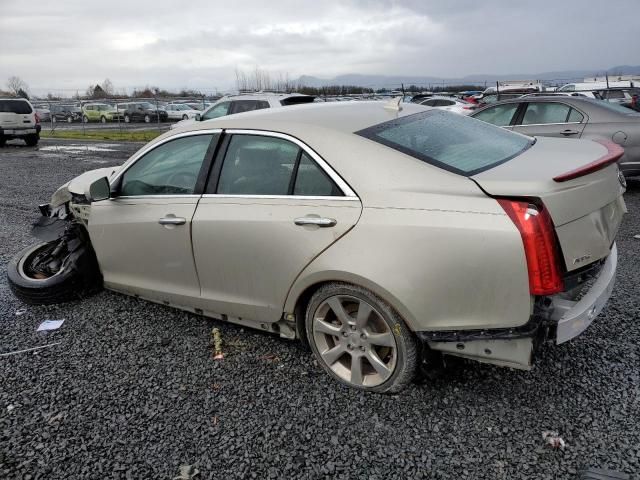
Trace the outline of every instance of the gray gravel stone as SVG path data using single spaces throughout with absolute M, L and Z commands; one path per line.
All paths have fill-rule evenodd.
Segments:
M 640 243 L 633 236 L 640 233 L 640 182 L 630 179 L 626 199 L 629 209 L 619 236 L 619 273 L 612 299 L 587 333 L 562 346 L 546 346 L 533 371 L 524 372 L 477 364 L 457 366 L 396 396 L 369 395 L 344 388 L 319 371 L 307 351 L 296 343 L 106 291 L 85 300 L 49 307 L 24 306 L 12 296 L 5 278 L 6 264 L 15 252 L 32 243 L 29 224 L 37 218 L 37 204 L 45 202 L 60 184 L 86 170 L 120 163 L 140 145 L 114 144 L 115 152 L 37 150 L 16 144 L 0 151 L 0 353 L 57 341 L 60 345 L 32 353 L 0 358 L 0 478 L 96 479 L 113 478 L 173 479 L 181 465 L 193 465 L 201 472 L 197 478 L 293 478 L 566 479 L 589 467 L 616 469 L 636 477 L 640 467 L 640 284 Z M 220 328 L 224 342 L 225 360 L 213 362 L 208 345 L 212 326 Z M 546 430 L 557 431 L 568 444 L 564 451 L 545 448 L 540 434 Z M 35 333 L 41 320 L 65 318 L 64 326 L 53 333 Z M 42 147 L 62 144 L 42 141 Z

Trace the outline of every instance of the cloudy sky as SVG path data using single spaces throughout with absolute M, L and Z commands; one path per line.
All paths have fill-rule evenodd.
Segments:
M 268 1 L 170 0 L 55 0 L 32 2 L 28 5 L 14 0 L 0 0 L 0 90 L 10 75 L 21 76 L 33 91 L 76 91 L 109 77 L 117 90 L 149 85 L 165 88 L 194 88 L 206 91 L 232 89 L 235 85 L 235 70 L 260 68 L 276 74 L 288 74 L 292 79 L 305 74 L 327 78 L 347 73 L 452 77 L 479 74 L 535 73 L 560 70 L 601 69 L 623 64 L 640 65 L 638 42 L 638 0 L 611 0 L 605 4 L 589 0 L 538 1 L 490 0 L 272 0 Z

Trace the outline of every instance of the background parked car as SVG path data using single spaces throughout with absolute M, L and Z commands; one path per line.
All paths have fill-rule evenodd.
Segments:
M 41 128 L 40 121 L 36 114 L 35 110 L 29 101 L 22 98 L 9 98 L 5 99 L 0 99 L 0 146 L 4 146 L 5 141 L 16 138 L 23 139 L 28 146 L 34 146 L 38 144 Z
M 82 119 L 84 123 L 95 121 L 103 123 L 116 120 L 118 119 L 118 112 L 112 105 L 101 103 L 89 103 L 82 106 Z
M 173 128 L 197 121 L 204 121 L 228 115 L 269 108 L 278 108 L 284 106 L 313 103 L 315 98 L 314 96 L 299 94 L 256 94 L 254 95 L 242 95 L 225 97 L 221 99 L 206 110 L 201 113 L 199 120 L 193 119 L 181 121 L 171 127 Z
M 128 103 L 121 103 L 117 105 L 117 110 L 121 115 L 125 123 L 134 122 L 142 122 L 149 123 L 154 121 L 158 121 L 158 117 L 162 121 L 166 121 L 168 116 L 166 111 L 164 111 L 149 102 L 132 102 Z
M 80 121 L 82 118 L 82 109 L 75 105 L 51 105 L 51 118 L 52 122 L 64 121 L 70 123 L 76 121 Z
M 620 170 L 627 176 L 640 175 L 640 114 L 624 107 L 604 101 L 574 96 L 554 96 L 552 97 L 523 97 L 518 99 L 505 101 L 484 108 L 473 113 L 473 117 L 516 132 L 532 136 L 547 136 L 565 138 L 584 138 L 614 142 L 622 146 L 626 152 L 619 162 Z
M 195 118 L 201 114 L 201 111 L 192 108 L 186 104 L 168 104 L 164 106 L 164 110 L 167 114 L 167 118 L 170 120 L 186 120 L 191 118 Z
M 51 111 L 48 105 L 38 104 L 34 105 L 33 106 L 35 110 L 35 111 L 39 118 L 41 122 L 47 122 L 51 121 Z
M 422 101 L 420 105 L 427 106 L 444 110 L 459 114 L 468 115 L 475 110 L 477 106 L 468 102 L 467 101 L 452 97 L 438 96 L 433 96 Z

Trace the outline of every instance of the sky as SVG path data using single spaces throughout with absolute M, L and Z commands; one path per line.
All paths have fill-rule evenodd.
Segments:
M 605 3 L 588 0 L 539 1 L 497 0 L 296 0 L 244 1 L 158 0 L 52 0 L 31 2 L 29 6 L 14 0 L 0 0 L 0 89 L 6 89 L 6 78 L 15 75 L 21 77 L 33 92 L 51 91 L 59 93 L 80 90 L 109 78 L 117 91 L 150 85 L 171 89 L 190 88 L 208 92 L 235 89 L 235 70 L 250 71 L 256 68 L 293 79 L 306 75 L 328 78 L 343 74 L 365 74 L 452 77 L 480 74 L 536 73 L 561 70 L 602 69 L 618 65 L 640 65 L 638 42 L 638 0 L 611 0 Z

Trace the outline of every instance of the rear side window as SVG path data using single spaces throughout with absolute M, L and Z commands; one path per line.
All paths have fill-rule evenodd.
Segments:
M 571 109 L 569 106 L 561 103 L 542 103 L 532 102 L 527 105 L 526 111 L 522 121 L 522 125 L 551 124 L 566 123 Z
M 32 109 L 30 105 L 26 101 L 20 100 L 0 100 L 0 112 L 7 113 L 24 114 L 28 114 L 32 113 Z
M 521 153 L 532 145 L 534 141 L 524 136 L 509 132 L 493 125 L 460 115 L 440 110 L 433 110 L 403 117 L 371 127 L 355 133 L 430 164 L 461 175 L 470 176 L 489 169 L 507 161 Z
M 231 113 L 241 113 L 249 111 L 257 110 L 262 109 L 269 108 L 268 102 L 260 100 L 240 100 L 232 102 Z

